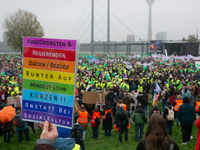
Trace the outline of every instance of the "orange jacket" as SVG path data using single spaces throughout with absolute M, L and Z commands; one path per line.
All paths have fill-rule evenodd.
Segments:
M 195 101 L 196 105 L 195 108 L 196 112 L 199 112 L 200 102 L 199 101 Z
M 123 110 L 126 111 L 127 109 L 127 108 L 126 104 L 122 104 L 125 106 L 123 106 Z
M 113 114 L 111 109 L 107 110 L 105 110 L 105 114 L 103 118 L 104 119 L 106 119 L 106 116 L 108 112 L 112 112 L 111 113 L 112 116 Z
M 88 121 L 88 114 L 87 116 L 88 112 L 87 111 L 81 112 L 83 111 L 78 111 L 80 115 L 79 114 L 78 121 L 80 123 L 87 123 Z
M 93 115 L 91 122 L 91 123 L 95 123 L 95 119 L 98 117 L 101 118 L 100 112 L 95 112 L 94 110 Z M 101 121 L 101 120 L 100 119 L 100 121 Z
M 183 100 L 179 100 L 177 99 L 175 100 L 176 104 L 174 107 L 174 111 L 178 111 L 179 107 L 183 104 Z

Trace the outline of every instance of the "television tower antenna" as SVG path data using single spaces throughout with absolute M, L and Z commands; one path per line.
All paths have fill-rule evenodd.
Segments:
M 151 9 L 153 4 L 155 0 L 146 0 L 146 1 L 149 6 L 149 16 L 148 29 L 148 39 L 147 37 L 148 41 L 152 40 L 152 9 Z

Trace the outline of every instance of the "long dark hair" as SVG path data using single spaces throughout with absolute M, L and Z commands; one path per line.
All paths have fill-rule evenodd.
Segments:
M 146 133 L 145 132 L 145 137 L 147 141 L 146 146 L 146 150 L 148 145 L 148 150 L 168 150 L 169 148 L 169 144 L 167 139 L 169 138 L 169 133 L 168 135 L 166 123 L 162 116 L 156 113 L 152 115 L 149 121 Z

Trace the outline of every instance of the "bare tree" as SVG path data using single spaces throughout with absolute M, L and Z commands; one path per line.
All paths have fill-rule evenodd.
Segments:
M 7 43 L 10 47 L 17 51 L 22 51 L 22 39 L 24 36 L 33 37 L 43 37 L 44 35 L 44 30 L 39 21 L 38 20 L 36 15 L 30 12 L 23 10 L 19 10 L 13 14 L 10 14 L 5 20 L 3 26 L 5 30 Z
M 182 39 L 182 41 L 196 42 L 198 42 L 198 40 L 197 36 L 193 35 L 189 35 L 187 40 L 184 36 Z

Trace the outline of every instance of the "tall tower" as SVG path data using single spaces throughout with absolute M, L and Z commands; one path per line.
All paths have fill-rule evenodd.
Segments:
M 148 29 L 148 39 L 147 37 L 148 41 L 152 40 L 152 13 L 151 9 L 153 4 L 155 0 L 146 0 L 146 1 L 149 6 L 149 16 Z

